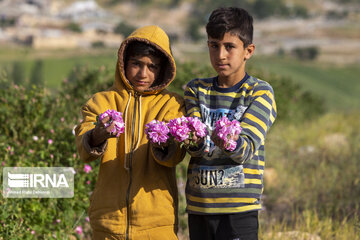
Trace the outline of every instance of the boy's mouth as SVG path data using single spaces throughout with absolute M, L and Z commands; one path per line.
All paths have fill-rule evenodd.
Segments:
M 147 84 L 147 82 L 146 81 L 136 80 L 135 83 L 137 85 L 141 85 L 142 86 Z
M 217 67 L 220 69 L 224 69 L 229 67 L 229 64 L 217 64 Z

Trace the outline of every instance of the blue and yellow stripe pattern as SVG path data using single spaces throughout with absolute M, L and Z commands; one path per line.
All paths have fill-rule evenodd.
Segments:
M 207 125 L 210 135 L 217 121 L 225 115 L 231 120 L 236 119 L 240 122 L 242 130 L 235 150 L 231 152 L 222 150 L 215 146 L 209 136 L 200 147 L 187 149 L 191 156 L 188 170 L 188 176 L 186 188 L 187 208 L 188 213 L 203 214 L 219 214 L 244 212 L 261 209 L 260 197 L 263 191 L 263 175 L 265 164 L 265 149 L 264 145 L 266 134 L 276 118 L 276 106 L 273 89 L 268 83 L 246 74 L 240 82 L 231 88 L 220 88 L 217 84 L 217 77 L 202 79 L 194 79 L 188 83 L 185 92 L 185 99 L 187 116 L 198 117 Z

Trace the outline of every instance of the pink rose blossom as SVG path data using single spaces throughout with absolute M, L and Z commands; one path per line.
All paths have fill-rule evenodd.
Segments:
M 85 163 L 84 169 L 83 169 L 85 173 L 90 173 L 88 172 L 92 171 L 92 167 L 90 165 L 86 164 Z
M 5 162 L 3 161 L 2 160 L 1 166 L 5 166 Z
M 125 125 L 122 117 L 122 113 L 114 110 L 110 110 L 110 109 L 99 115 L 99 122 L 101 122 L 104 118 L 109 117 L 110 117 L 110 120 L 104 124 L 105 128 L 106 128 L 112 124 L 112 122 L 115 122 L 115 126 L 111 131 L 111 133 L 116 133 L 116 137 L 119 137 L 120 134 L 124 132 L 125 128 Z
M 189 133 L 190 135 L 191 130 L 188 124 L 187 118 L 183 116 L 183 117 L 170 120 L 167 126 L 169 127 L 171 135 L 175 138 L 176 141 L 181 142 L 189 138 Z
M 89 217 L 85 217 L 85 221 L 88 222 L 90 221 Z
M 189 125 L 190 129 L 195 132 L 196 136 L 203 138 L 204 137 L 208 134 L 208 132 L 206 128 L 206 126 L 199 118 L 193 117 L 187 117 L 187 118 Z
M 35 230 L 32 230 L 31 233 L 33 235 L 36 233 Z
M 192 137 L 193 132 L 197 137 L 204 138 L 208 133 L 208 132 L 204 123 L 202 123 L 200 119 L 192 117 L 186 117 L 182 116 L 184 117 L 174 119 L 169 121 L 168 126 L 170 130 L 171 135 L 175 138 L 175 140 L 179 142 L 183 142 L 187 139 L 191 140 L 193 136 Z
M 62 221 L 60 219 L 56 219 L 56 222 L 59 223 Z
M 237 145 L 236 141 L 232 140 L 231 137 L 234 136 L 238 135 L 241 133 L 242 129 L 240 126 L 240 122 L 236 121 L 235 119 L 231 121 L 225 116 L 222 117 L 222 118 L 215 123 L 215 130 L 214 130 L 217 137 L 223 140 L 224 144 L 222 147 L 229 151 L 233 151 L 235 150 Z
M 147 139 L 152 143 L 158 143 L 156 144 L 166 143 L 169 138 L 169 130 L 165 123 L 157 120 L 154 120 L 149 123 L 145 125 L 145 132 L 147 136 Z
M 53 159 L 54 157 L 54 155 L 52 154 L 50 154 L 50 158 Z
M 80 235 L 82 235 L 83 231 L 82 227 L 81 226 L 77 226 L 75 229 L 75 232 Z
M 61 117 L 60 121 L 63 122 L 65 121 L 64 117 Z
M 34 150 L 33 149 L 29 149 L 29 153 L 32 153 L 30 154 L 34 153 Z
M 88 185 L 91 183 L 89 179 L 86 183 Z
M 50 131 L 53 135 L 54 131 L 52 128 Z
M 48 144 L 50 144 L 50 146 L 53 142 L 53 140 L 52 139 L 48 139 Z

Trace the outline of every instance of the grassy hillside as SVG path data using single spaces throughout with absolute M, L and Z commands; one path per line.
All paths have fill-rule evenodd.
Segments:
M 340 109 L 344 110 L 357 109 L 360 107 L 360 99 L 359 95 L 360 89 L 360 67 L 353 65 L 343 66 L 307 61 L 301 61 L 287 58 L 265 57 L 255 57 L 248 63 L 251 67 L 282 76 L 288 77 L 295 81 L 306 89 L 316 93 L 323 97 L 330 109 Z
M 248 63 L 250 75 L 252 67 L 256 72 L 261 71 L 278 75 L 291 79 L 299 84 L 304 88 L 318 94 L 324 98 L 329 109 L 340 109 L 344 110 L 359 109 L 360 105 L 360 98 L 358 94 L 360 91 L 360 83 L 359 79 L 360 73 L 360 68 L 354 65 L 347 65 L 341 66 L 309 61 L 301 61 L 291 58 L 287 58 L 255 56 Z M 43 73 L 46 86 L 51 89 L 57 89 L 73 68 L 78 65 L 84 65 L 93 68 L 104 66 L 114 69 L 117 57 L 115 49 L 107 49 L 97 50 L 93 52 L 82 51 L 74 53 L 73 51 L 67 50 L 57 51 L 52 53 L 35 51 L 27 49 L 15 50 L 8 50 L 0 49 L 0 70 L 6 68 L 11 72 L 12 63 L 16 60 L 24 63 L 25 71 L 25 77 L 29 79 L 32 68 L 36 59 L 42 59 L 44 64 Z M 207 54 L 198 54 L 194 57 L 186 53 L 188 60 L 204 63 L 204 58 L 208 64 L 208 58 Z

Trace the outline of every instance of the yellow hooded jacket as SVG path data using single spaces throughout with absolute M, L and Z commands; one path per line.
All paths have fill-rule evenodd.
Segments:
M 185 153 L 177 146 L 170 148 L 167 155 L 159 155 L 149 144 L 144 131 L 144 125 L 155 119 L 167 122 L 172 119 L 182 116 L 184 112 L 184 103 L 181 97 L 164 89 L 174 80 L 176 67 L 170 48 L 168 36 L 162 29 L 156 26 L 147 26 L 137 30 L 124 40 L 119 49 L 116 71 L 115 83 L 110 89 L 96 94 L 82 107 L 83 121 L 76 129 L 76 141 L 81 160 L 89 162 L 101 157 L 101 163 L 95 188 L 90 198 L 89 216 L 94 239 L 176 239 L 177 225 L 177 205 L 178 193 L 175 175 L 175 167 L 183 158 Z M 142 41 L 152 45 L 165 54 L 168 60 L 163 69 L 162 79 L 148 91 L 140 93 L 133 90 L 132 86 L 125 76 L 124 71 L 124 53 L 128 44 L 133 41 Z M 101 147 L 90 147 L 89 138 L 97 116 L 108 109 L 113 109 L 122 113 L 125 124 L 125 132 L 117 138 L 110 138 Z

